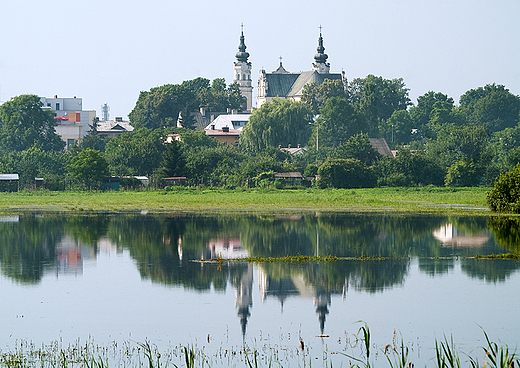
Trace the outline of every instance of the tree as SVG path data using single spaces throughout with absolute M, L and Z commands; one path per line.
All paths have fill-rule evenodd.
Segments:
M 134 108 L 129 114 L 130 123 L 136 128 L 142 128 L 155 129 L 167 127 L 175 127 L 180 112 L 189 113 L 197 109 L 197 99 L 196 94 L 193 90 L 181 85 L 176 85 L 169 84 L 152 88 L 148 91 L 141 92 Z
M 286 147 L 290 144 L 294 146 L 308 142 L 311 133 L 312 111 L 302 102 L 298 102 L 290 100 L 275 99 L 272 101 L 264 104 L 259 108 L 253 111 L 249 120 L 248 124 L 244 127 L 240 136 L 240 146 L 251 152 L 258 152 L 269 146 L 276 146 L 280 145 Z
M 319 167 L 318 174 L 320 176 L 319 183 L 319 187 L 324 188 L 330 187 L 337 188 L 353 188 L 374 187 L 376 184 L 376 178 L 373 172 L 365 165 L 361 161 L 353 159 L 327 159 L 324 164 Z
M 319 110 L 326 102 L 331 97 L 349 98 L 343 81 L 338 79 L 333 80 L 325 79 L 319 86 L 317 82 L 308 83 L 304 86 L 301 101 L 307 104 L 311 109 L 315 115 L 318 114 Z
M 49 109 L 44 109 L 39 97 L 35 95 L 20 95 L 11 99 L 0 106 L 0 141 L 4 150 L 9 151 L 22 151 L 30 148 L 35 144 L 39 145 L 44 151 L 53 150 L 61 150 L 65 147 L 65 143 L 61 139 L 55 132 L 56 123 L 54 119 L 55 113 Z
M 406 110 L 411 103 L 408 94 L 409 89 L 405 87 L 404 79 L 400 78 L 389 80 L 369 74 L 366 78 L 360 79 L 354 79 L 349 85 L 347 89 L 351 100 L 365 116 L 371 130 L 367 133 L 372 134 L 377 132 L 378 126 L 380 120 L 387 120 L 396 110 Z
M 517 125 L 519 121 L 520 105 L 520 97 L 512 94 L 502 85 L 488 84 L 488 85 L 474 89 L 468 91 L 460 97 L 460 109 L 470 124 L 483 126 L 494 132 L 502 130 L 509 127 L 513 127 Z
M 379 127 L 380 134 L 383 136 L 390 145 L 408 144 L 417 134 L 413 134 L 414 122 L 407 110 L 397 110 L 392 114 L 390 118 L 385 121 L 381 121 Z
M 162 158 L 161 166 L 159 169 L 159 176 L 163 178 L 166 177 L 173 177 L 184 176 L 185 174 L 186 159 L 185 159 L 182 148 L 182 143 L 175 140 L 170 143 L 166 145 Z
M 492 211 L 503 212 L 520 213 L 520 163 L 513 170 L 500 175 L 495 182 L 494 188 L 487 194 L 487 201 L 489 206 Z
M 117 175 L 151 175 L 160 166 L 164 149 L 164 140 L 163 136 L 165 132 L 161 130 L 152 130 L 145 128 L 140 128 L 130 132 L 126 132 L 117 137 L 112 138 L 106 145 L 105 154 L 107 160 L 113 173 Z
M 461 159 L 452 164 L 449 168 L 446 175 L 445 181 L 445 185 L 447 186 L 466 187 L 478 185 L 478 179 L 477 170 L 474 164 L 472 159 Z
M 347 158 L 356 159 L 362 162 L 366 165 L 371 165 L 377 161 L 381 156 L 377 150 L 373 148 L 370 142 L 369 138 L 367 134 L 360 133 L 349 138 L 347 142 L 340 145 L 334 150 L 333 154 L 333 158 L 340 158 L 345 159 Z
M 71 177 L 83 183 L 86 188 L 90 190 L 95 187 L 99 187 L 103 177 L 108 176 L 108 165 L 102 153 L 98 151 L 87 148 L 72 158 L 70 164 L 66 166 Z
M 347 142 L 349 138 L 356 134 L 363 133 L 368 133 L 368 128 L 365 117 L 351 104 L 345 98 L 331 97 L 320 110 L 319 118 L 315 121 L 318 126 L 318 146 L 336 147 L 342 143 Z M 309 142 L 312 144 L 316 142 L 316 130 L 314 130 Z
M 429 137 L 427 125 L 430 121 L 431 114 L 433 109 L 436 102 L 440 102 L 447 103 L 450 107 L 450 111 L 454 106 L 454 99 L 444 94 L 439 92 L 430 91 L 425 94 L 417 98 L 417 106 L 411 106 L 409 110 L 410 116 L 414 123 L 414 128 L 419 129 L 425 136 Z M 448 105 L 442 105 L 446 107 Z
M 477 165 L 482 150 L 486 147 L 490 135 L 489 130 L 481 126 L 459 126 L 447 125 L 441 129 L 436 140 L 429 141 L 426 146 L 427 153 L 429 157 L 439 162 L 446 169 L 456 161 L 463 158 L 473 159 Z

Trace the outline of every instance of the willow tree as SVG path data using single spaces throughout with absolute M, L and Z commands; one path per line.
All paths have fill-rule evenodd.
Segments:
M 291 144 L 294 147 L 299 144 L 303 145 L 307 143 L 311 134 L 311 125 L 313 116 L 312 112 L 308 106 L 302 102 L 298 102 L 291 100 L 274 99 L 273 101 L 264 104 L 259 108 L 253 111 L 248 123 L 244 128 L 240 136 L 240 146 L 251 152 L 258 152 L 270 146 L 281 146 L 286 147 Z

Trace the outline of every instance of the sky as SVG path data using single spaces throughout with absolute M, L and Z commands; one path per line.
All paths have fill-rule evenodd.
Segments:
M 232 82 L 233 69 L 242 23 L 247 47 L 253 67 L 253 85 L 256 89 L 260 70 L 275 71 L 282 56 L 284 68 L 293 73 L 311 69 L 321 25 L 325 49 L 333 73 L 344 71 L 348 80 L 364 77 L 371 74 L 388 79 L 403 78 L 413 102 L 428 91 L 443 92 L 457 100 L 467 90 L 493 83 L 505 85 L 515 95 L 520 95 L 520 0 L 263 0 L 151 0 L 147 1 L 99 0 L 0 0 L 0 102 L 22 94 L 34 94 L 47 97 L 82 97 L 84 110 L 95 110 L 101 116 L 101 105 L 107 103 L 110 107 L 110 119 L 120 116 L 126 118 L 135 105 L 140 92 L 165 84 L 177 84 L 200 76 L 208 79 L 225 78 L 228 84 Z

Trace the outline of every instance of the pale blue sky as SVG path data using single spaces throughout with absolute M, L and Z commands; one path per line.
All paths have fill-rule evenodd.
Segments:
M 146 1 L 98 0 L 0 0 L 0 100 L 5 101 L 16 95 L 30 93 L 42 96 L 83 97 L 83 109 L 95 109 L 100 116 L 100 106 L 106 102 L 111 107 L 110 116 L 127 116 L 134 106 L 140 91 L 168 83 L 176 84 L 200 76 L 210 79 L 224 77 L 229 84 L 233 76 L 232 65 L 239 41 L 240 24 L 244 23 L 247 49 L 253 66 L 253 84 L 255 89 L 261 67 L 269 72 L 277 68 L 281 55 L 285 69 L 293 72 L 309 70 L 316 50 L 319 26 L 323 26 L 324 45 L 333 72 L 345 71 L 348 80 L 372 74 L 390 79 L 402 77 L 410 91 L 411 101 L 430 90 L 446 93 L 457 101 L 464 91 L 491 83 L 503 84 L 514 94 L 520 94 L 520 0 L 369 0 L 365 1 L 305 0 L 296 1 L 278 0 L 253 1 L 217 0 L 154 0 Z

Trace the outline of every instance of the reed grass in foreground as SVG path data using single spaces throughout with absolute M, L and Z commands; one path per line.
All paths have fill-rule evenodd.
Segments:
M 67 211 L 133 211 L 137 210 L 160 211 L 290 211 L 300 210 L 315 211 L 321 210 L 340 211 L 382 211 L 427 212 L 488 213 L 486 198 L 489 188 L 469 188 L 415 187 L 413 188 L 378 188 L 347 190 L 343 189 L 324 189 L 278 190 L 274 189 L 256 190 L 219 190 L 192 188 L 178 188 L 173 190 L 102 192 L 69 192 L 25 191 L 14 193 L 0 193 L 0 210 L 4 211 L 29 209 Z
M 355 333 L 345 337 L 346 347 L 337 352 L 326 349 L 317 353 L 300 338 L 293 346 L 267 345 L 251 347 L 246 344 L 227 348 L 220 345 L 216 351 L 210 351 L 207 346 L 187 345 L 180 345 L 160 351 L 156 345 L 148 341 L 141 343 L 125 342 L 121 344 L 114 342 L 107 346 L 98 345 L 92 340 L 82 344 L 78 341 L 64 348 L 62 341 L 56 341 L 38 348 L 34 344 L 24 341 L 17 341 L 12 349 L 0 351 L 0 367 L 84 367 L 91 368 L 114 367 L 201 367 L 244 367 L 249 368 L 272 367 L 311 367 L 316 364 L 327 367 L 340 366 L 364 368 L 386 367 L 393 368 L 413 368 L 415 364 L 409 354 L 409 347 L 395 333 L 391 342 L 382 347 L 377 346 L 371 339 L 370 330 L 366 324 Z M 488 335 L 484 332 L 486 343 L 479 356 L 470 356 L 458 350 L 452 338 L 444 337 L 444 341 L 435 341 L 434 357 L 430 358 L 425 366 L 440 368 L 459 368 L 463 366 L 473 367 L 510 368 L 519 367 L 520 357 L 506 345 L 491 341 Z M 319 339 L 327 339 L 327 335 L 319 335 Z

